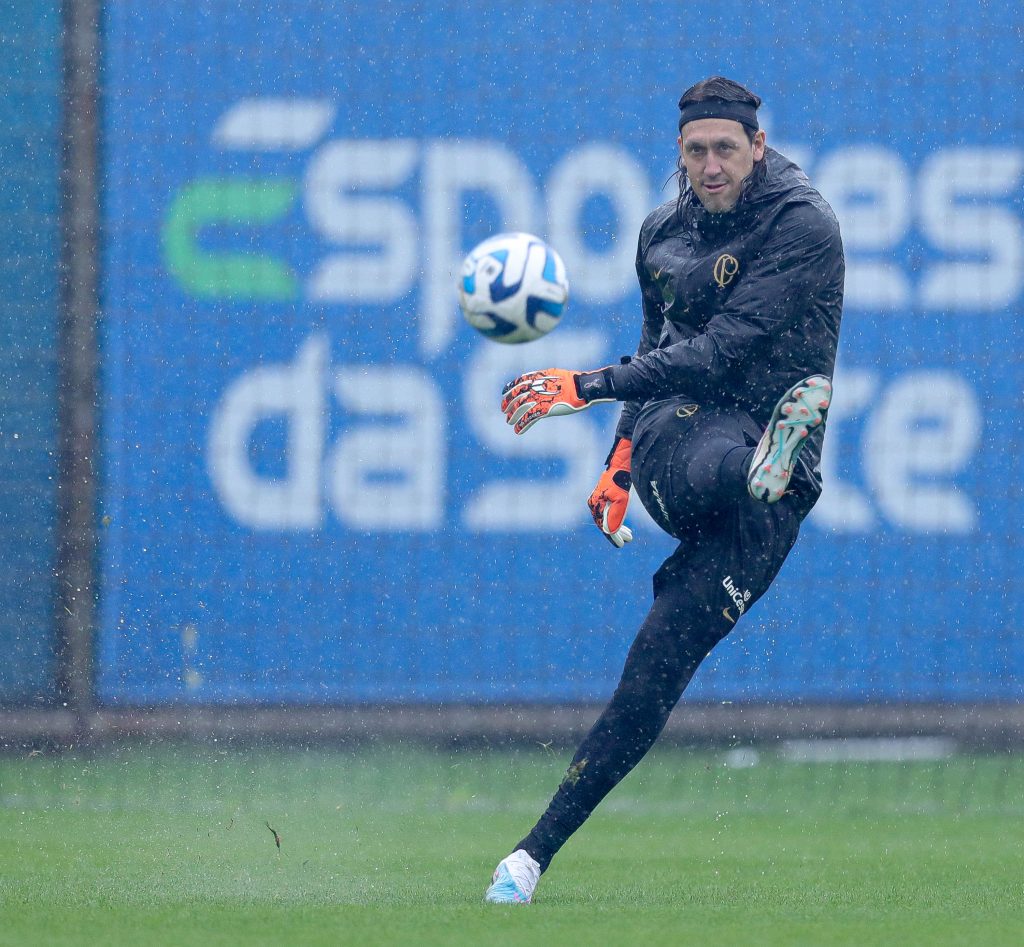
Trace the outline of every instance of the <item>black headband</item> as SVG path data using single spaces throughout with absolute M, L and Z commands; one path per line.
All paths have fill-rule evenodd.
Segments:
M 712 99 L 680 104 L 679 128 L 693 120 L 709 118 L 720 118 L 736 121 L 756 132 L 759 128 L 755 107 L 747 103 Z

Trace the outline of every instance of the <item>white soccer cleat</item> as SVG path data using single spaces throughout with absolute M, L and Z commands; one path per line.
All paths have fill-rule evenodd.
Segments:
M 768 425 L 755 451 L 748 475 L 748 491 L 754 499 L 768 503 L 778 502 L 787 490 L 795 462 L 811 431 L 824 423 L 832 395 L 831 380 L 825 376 L 816 375 L 805 379 L 790 389 L 776 405 Z
M 541 873 L 540 866 L 525 850 L 518 849 L 499 863 L 493 875 L 492 882 L 485 892 L 484 901 L 488 903 L 503 904 L 530 904 Z

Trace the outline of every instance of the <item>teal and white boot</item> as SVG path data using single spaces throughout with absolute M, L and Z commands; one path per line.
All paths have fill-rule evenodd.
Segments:
M 787 490 L 795 462 L 811 431 L 824 423 L 832 395 L 832 385 L 830 379 L 822 375 L 816 375 L 805 379 L 792 387 L 776 405 L 769 423 L 756 448 L 748 476 L 748 491 L 754 499 L 768 503 L 778 502 Z

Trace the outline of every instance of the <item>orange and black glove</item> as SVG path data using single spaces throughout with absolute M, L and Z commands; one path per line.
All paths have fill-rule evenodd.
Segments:
M 588 504 L 595 523 L 608 540 L 618 548 L 633 540 L 632 530 L 624 524 L 631 484 L 630 462 L 631 458 L 631 440 L 621 438 L 616 441 L 608 460 L 608 466 L 589 499 Z
M 611 395 L 611 386 L 604 370 L 593 372 L 579 372 L 560 369 L 546 369 L 527 373 L 508 383 L 503 390 L 501 408 L 516 434 L 522 434 L 540 419 L 571 414 L 584 410 L 594 403 L 616 400 Z

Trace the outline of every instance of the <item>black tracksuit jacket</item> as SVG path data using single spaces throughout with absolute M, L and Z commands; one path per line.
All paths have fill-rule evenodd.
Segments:
M 766 425 L 777 401 L 792 385 L 811 374 L 833 374 L 841 316 L 845 265 L 839 227 L 831 208 L 798 167 L 770 147 L 746 181 L 734 211 L 710 215 L 688 186 L 680 197 L 652 211 L 641 228 L 636 266 L 642 294 L 643 324 L 639 348 L 629 361 L 601 372 L 612 390 L 600 393 L 625 402 L 616 436 L 631 438 L 634 422 L 643 406 L 655 400 L 684 398 L 697 404 L 748 413 L 760 429 Z M 819 464 L 823 430 L 817 430 L 802 452 L 793 482 L 815 497 L 820 491 Z

